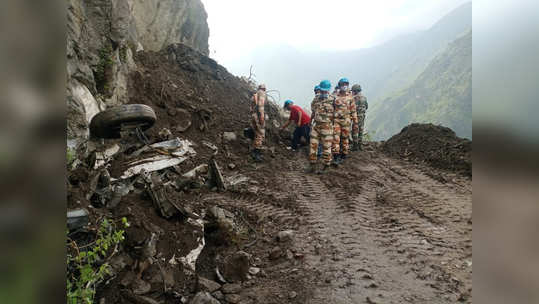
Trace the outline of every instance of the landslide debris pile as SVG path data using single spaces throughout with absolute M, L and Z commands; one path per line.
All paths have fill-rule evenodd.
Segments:
M 68 164 L 67 185 L 68 210 L 83 208 L 88 211 L 89 229 L 69 232 L 68 236 L 77 246 L 68 245 L 69 254 L 76 254 L 79 247 L 88 249 L 95 241 L 95 231 L 104 217 L 118 223 L 124 216 L 130 225 L 125 231 L 125 240 L 106 262 L 112 266 L 110 279 L 97 289 L 96 300 L 104 299 L 108 303 L 173 303 L 207 303 L 197 298 L 210 297 L 200 292 L 208 291 L 219 297 L 221 284 L 241 282 L 235 278 L 246 276 L 245 271 L 256 272 L 254 257 L 261 255 L 254 246 L 241 251 L 245 244 L 252 244 L 258 219 L 239 207 L 225 205 L 223 201 L 207 198 L 218 192 L 252 195 L 264 185 L 246 175 L 255 170 L 255 174 L 268 174 L 263 170 L 253 169 L 248 156 L 250 141 L 243 136 L 243 129 L 249 125 L 249 102 L 257 84 L 234 76 L 205 55 L 182 44 L 174 44 L 158 52 L 138 52 L 134 58 L 138 68 L 130 74 L 128 85 L 129 103 L 150 105 L 158 118 L 153 127 L 146 131 L 147 145 L 133 137 L 90 142 L 80 158 Z M 280 108 L 270 101 L 266 107 L 267 119 L 266 158 L 279 165 L 285 163 L 283 156 L 285 149 L 277 130 L 280 123 Z M 173 153 L 184 153 L 185 160 L 176 165 L 150 172 L 142 171 L 128 174 L 134 165 L 157 157 L 176 160 Z M 217 276 L 217 260 L 216 255 L 231 263 L 221 265 L 222 279 Z M 235 262 L 236 257 L 242 257 L 241 265 Z M 236 265 L 242 266 L 237 274 L 234 269 Z M 162 142 L 168 142 L 172 148 L 168 149 Z M 236 292 L 223 291 L 233 297 Z M 157 145 L 161 148 L 149 148 Z
M 468 176 L 472 176 L 472 161 L 471 156 L 472 146 L 472 142 L 467 139 L 457 137 L 454 131 L 446 127 L 429 124 L 424 124 L 414 123 L 402 129 L 401 132 L 395 135 L 385 142 L 382 147 L 383 151 L 391 156 L 428 164 L 437 168 L 458 172 Z

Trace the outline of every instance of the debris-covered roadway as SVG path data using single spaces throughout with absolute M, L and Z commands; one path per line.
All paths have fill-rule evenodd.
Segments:
M 136 58 L 138 69 L 130 77 L 130 103 L 148 105 L 155 113 L 155 124 L 141 135 L 95 141 L 77 147 L 78 157 L 69 164 L 67 181 L 70 237 L 81 248 L 92 245 L 96 224 L 105 217 L 115 220 L 125 217 L 129 223 L 125 240 L 106 262 L 112 266 L 111 275 L 98 287 L 95 301 L 101 303 L 436 303 L 471 302 L 472 249 L 471 240 L 471 177 L 449 166 L 439 169 L 431 167 L 432 161 L 417 161 L 425 154 L 415 153 L 414 163 L 408 161 L 409 152 L 417 148 L 400 144 L 396 149 L 368 142 L 363 151 L 355 152 L 339 167 L 331 169 L 327 175 L 305 174 L 306 153 L 287 150 L 291 138 L 277 131 L 282 122 L 278 105 L 269 104 L 265 156 L 265 162 L 255 164 L 249 157 L 249 140 L 241 134 L 248 123 L 248 101 L 255 88 L 253 84 L 233 76 L 210 59 L 184 46 L 174 45 L 158 53 L 139 53 Z M 429 130 L 421 142 L 434 152 L 437 148 L 433 142 L 423 143 L 431 134 Z M 437 153 L 429 153 L 429 158 L 438 157 Z M 406 132 L 400 138 L 409 138 Z

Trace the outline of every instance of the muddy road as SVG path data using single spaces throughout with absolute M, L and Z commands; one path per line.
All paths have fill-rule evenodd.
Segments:
M 299 266 L 297 261 L 268 263 L 268 268 L 278 266 L 273 281 L 262 282 L 244 290 L 244 298 L 256 303 L 440 303 L 471 302 L 472 270 L 472 189 L 471 178 L 387 157 L 372 146 L 366 151 L 353 153 L 344 166 L 332 169 L 327 175 L 303 174 L 306 158 L 299 153 L 290 155 L 289 169 L 275 173 L 272 182 L 277 188 L 252 198 L 234 198 L 226 202 L 256 213 L 261 218 L 270 220 L 279 229 L 292 229 L 297 232 L 291 250 L 302 257 Z M 270 164 L 254 165 L 253 174 Z M 291 279 L 289 272 L 296 273 Z M 278 285 L 278 289 L 267 287 Z

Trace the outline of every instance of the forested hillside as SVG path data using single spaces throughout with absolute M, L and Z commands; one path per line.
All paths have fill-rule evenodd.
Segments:
M 367 116 L 367 128 L 375 139 L 386 139 L 408 124 L 415 122 L 428 122 L 449 127 L 455 131 L 458 136 L 472 138 L 472 31 L 469 32 L 457 39 L 448 46 L 446 50 L 434 58 L 425 70 L 410 87 L 397 93 L 390 97 L 372 106 Z

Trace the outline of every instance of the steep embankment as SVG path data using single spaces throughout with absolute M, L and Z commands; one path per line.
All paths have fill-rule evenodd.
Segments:
M 373 131 L 375 139 L 386 139 L 408 124 L 415 122 L 429 122 L 442 125 L 453 129 L 458 136 L 470 138 L 472 137 L 472 47 L 472 33 L 471 31 L 450 44 L 445 51 L 432 60 L 425 70 L 409 88 L 373 106 L 367 114 L 367 126 L 369 131 Z

